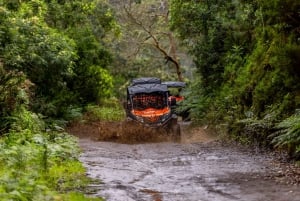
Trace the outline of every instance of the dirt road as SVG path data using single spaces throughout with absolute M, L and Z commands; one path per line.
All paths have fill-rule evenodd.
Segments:
M 136 144 L 124 144 L 109 142 L 102 142 L 93 140 L 89 138 L 80 138 L 80 145 L 83 150 L 80 160 L 85 164 L 89 177 L 101 180 L 103 183 L 96 183 L 90 186 L 90 191 L 93 196 L 100 196 L 109 201 L 233 201 L 237 200 L 242 201 L 300 201 L 300 187 L 295 185 L 288 185 L 276 182 L 273 174 L 281 171 L 274 166 L 274 160 L 266 154 L 259 153 L 239 146 L 227 145 L 214 141 L 216 138 L 208 136 L 205 132 L 201 131 L 191 134 L 183 134 L 185 135 L 180 142 L 167 142 Z

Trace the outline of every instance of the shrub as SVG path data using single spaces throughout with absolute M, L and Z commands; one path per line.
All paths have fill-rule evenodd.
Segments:
M 279 123 L 276 127 L 279 130 L 277 131 L 270 136 L 275 138 L 271 141 L 274 143 L 275 147 L 283 148 L 287 149 L 290 156 L 294 156 L 295 157 L 300 158 L 300 110 L 298 109 L 295 114 L 285 119 Z
M 85 169 L 78 159 L 79 155 L 79 149 L 78 144 L 75 138 L 66 133 L 62 133 L 55 130 L 47 129 L 43 121 L 35 114 L 27 110 L 25 106 L 21 106 L 12 113 L 10 119 L 12 125 L 9 132 L 4 135 L 0 140 L 0 184 L 1 200 L 40 200 L 49 201 L 58 198 L 64 201 L 73 200 L 74 196 L 79 200 L 92 200 L 86 198 L 78 193 L 71 194 L 70 191 L 77 191 L 85 187 L 89 181 L 85 176 Z
M 86 108 L 87 113 L 89 116 L 90 120 L 95 121 L 99 120 L 108 121 L 118 121 L 123 120 L 125 116 L 125 112 L 123 108 L 119 105 L 118 105 L 112 106 L 112 102 L 108 105 L 99 106 L 95 105 L 88 105 Z

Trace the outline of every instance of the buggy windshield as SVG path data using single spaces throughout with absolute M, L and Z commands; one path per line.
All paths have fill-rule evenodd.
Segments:
M 167 97 L 166 93 L 139 93 L 132 96 L 132 103 L 133 109 L 142 110 L 149 108 L 162 109 L 167 106 Z

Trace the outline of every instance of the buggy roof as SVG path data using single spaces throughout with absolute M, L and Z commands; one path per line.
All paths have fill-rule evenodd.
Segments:
M 133 86 L 141 84 L 161 84 L 161 80 L 159 78 L 153 77 L 144 77 L 140 78 L 136 78 L 131 81 L 131 86 Z
M 146 93 L 163 92 L 168 92 L 168 90 L 167 85 L 161 84 L 138 84 L 140 85 L 136 85 L 128 87 L 128 92 L 131 96 L 132 95 L 140 93 Z
M 169 87 L 182 88 L 186 87 L 186 83 L 185 82 L 173 81 L 168 81 L 161 83 L 164 84 L 168 86 Z

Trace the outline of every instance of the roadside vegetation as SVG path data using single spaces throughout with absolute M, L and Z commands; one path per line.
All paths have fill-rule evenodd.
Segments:
M 84 169 L 78 160 L 79 149 L 75 138 L 65 133 L 64 128 L 73 120 L 85 120 L 84 114 L 95 120 L 120 121 L 125 116 L 121 104 L 126 92 L 126 86 L 132 78 L 143 76 L 156 76 L 164 80 L 182 80 L 188 83 L 185 103 L 181 106 L 183 110 L 189 109 L 193 122 L 201 124 L 212 125 L 232 138 L 247 143 L 256 143 L 261 146 L 287 150 L 291 157 L 299 160 L 300 156 L 300 70 L 300 19 L 299 14 L 300 2 L 292 0 L 256 0 L 252 1 L 238 0 L 227 1 L 151 0 L 144 1 L 98 0 L 41 0 L 23 1 L 1 0 L 0 5 L 0 148 L 0 200 L 94 200 L 79 193 L 89 181 L 84 175 Z
M 100 106 L 98 105 L 87 105 L 85 108 L 85 116 L 86 114 L 88 120 L 93 121 L 123 121 L 125 117 L 125 113 L 124 109 L 120 103 L 117 99 L 108 99 L 104 101 L 103 102 Z
M 187 104 L 192 108 L 191 112 L 195 121 L 216 126 L 224 131 L 233 138 L 248 143 L 256 143 L 263 146 L 279 148 L 288 151 L 291 157 L 300 159 L 300 134 L 299 130 L 300 86 L 300 45 L 299 41 L 300 35 L 300 18 L 299 14 L 300 6 L 300 1 L 285 0 L 225 1 L 220 0 L 212 1 L 190 1 L 172 0 L 170 5 L 171 25 L 172 29 L 178 33 L 182 42 L 188 46 L 189 52 L 193 55 L 199 77 L 191 84 L 190 94 L 187 98 Z
M 23 74 L 5 73 L 1 73 L 1 83 L 0 87 L 1 95 L 1 128 L 0 149 L 1 153 L 0 160 L 0 199 L 3 200 L 60 200 L 65 201 L 82 200 L 101 200 L 86 197 L 81 193 L 90 181 L 85 175 L 85 169 L 78 159 L 80 150 L 76 139 L 63 131 L 63 128 L 54 122 L 51 124 L 45 122 L 41 116 L 29 110 L 28 80 L 25 79 Z
M 108 67 L 112 59 L 111 55 L 104 46 L 103 40 L 107 32 L 117 35 L 112 15 L 105 1 L 46 1 L 42 0 L 26 1 L 15 1 L 5 0 L 0 2 L 0 136 L 0 148 L 1 152 L 0 161 L 0 200 L 62 200 L 66 201 L 103 200 L 99 198 L 89 198 L 82 193 L 86 185 L 90 182 L 85 173 L 85 169 L 78 159 L 80 151 L 76 138 L 64 132 L 64 128 L 70 120 L 81 117 L 85 104 L 99 104 L 103 100 L 112 95 L 113 78 L 109 73 Z
M 217 0 L 213 1 L 167 0 L 131 1 L 127 2 L 116 0 L 110 0 L 111 4 L 117 12 L 116 17 L 120 25 L 122 37 L 114 43 L 112 50 L 118 56 L 114 62 L 120 67 L 121 76 L 112 72 L 117 81 L 115 87 L 125 90 L 120 83 L 124 84 L 133 77 L 142 76 L 157 76 L 166 80 L 183 80 L 188 83 L 188 87 L 185 91 L 185 103 L 181 105 L 181 110 L 190 110 L 191 117 L 194 123 L 209 125 L 233 139 L 248 144 L 256 144 L 260 146 L 288 151 L 291 158 L 300 159 L 300 134 L 297 126 L 299 121 L 300 95 L 300 74 L 299 69 L 300 59 L 300 19 L 299 15 L 300 3 L 292 0 L 259 0 L 251 1 L 237 0 L 227 1 Z

